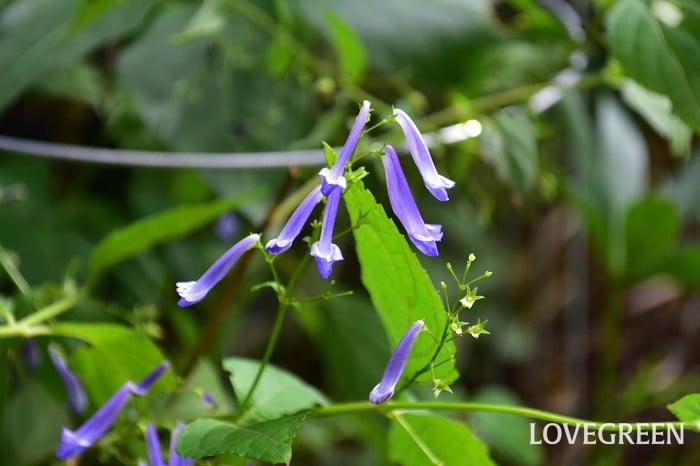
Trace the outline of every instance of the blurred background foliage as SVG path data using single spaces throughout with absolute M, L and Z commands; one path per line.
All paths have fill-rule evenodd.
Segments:
M 331 1 L 0 0 L 0 135 L 96 147 L 181 152 L 251 152 L 320 148 L 320 141 L 341 145 L 359 101 L 370 98 L 378 122 L 395 105 L 404 108 L 430 136 L 440 170 L 458 182 L 447 205 L 418 199 L 428 221 L 445 226 L 439 258 L 420 258 L 435 284 L 449 279 L 443 263 L 461 264 L 474 251 L 480 268 L 495 272 L 480 288 L 479 315 L 488 319 L 492 336 L 459 341 L 459 380 L 453 388 L 462 399 L 525 405 L 591 419 L 614 421 L 671 420 L 664 405 L 699 387 L 700 271 L 700 158 L 696 136 L 700 130 L 700 6 L 693 0 L 437 0 Z M 70 312 L 71 321 L 125 324 L 125 334 L 101 338 L 100 329 L 61 328 L 63 346 L 74 348 L 76 332 L 93 345 L 73 350 L 70 362 L 84 379 L 95 408 L 127 377 L 138 377 L 165 353 L 187 385 L 200 381 L 228 400 L 217 361 L 227 355 L 260 358 L 274 317 L 275 296 L 268 291 L 248 292 L 252 285 L 271 279 L 263 260 L 255 255 L 195 309 L 177 309 L 174 281 L 195 277 L 238 237 L 262 229 L 275 233 L 290 210 L 319 166 L 219 169 L 150 168 L 34 158 L 10 152 L 0 153 L 0 254 L 6 272 L 16 265 L 26 284 L 0 272 L 0 302 L 18 318 L 82 289 L 80 302 Z M 345 262 L 336 265 L 334 291 L 356 290 L 353 296 L 304 303 L 285 328 L 273 361 L 314 385 L 335 401 L 364 399 L 380 373 L 389 349 L 384 331 L 362 288 L 351 242 L 344 239 Z M 0 449 L 6 464 L 59 464 L 51 455 L 68 416 L 61 385 L 45 355 L 46 339 L 38 338 L 39 361 L 28 364 L 24 338 L 0 339 Z M 461 417 L 489 446 L 494 460 L 504 465 L 573 464 L 699 464 L 700 449 L 694 436 L 682 447 L 528 446 L 528 424 L 522 419 L 484 413 Z M 386 426 L 382 419 L 359 417 L 311 420 L 303 426 L 295 444 L 295 464 L 385 464 Z M 320 296 L 328 285 L 310 269 L 299 282 L 302 296 Z M 359 150 L 373 148 L 372 139 L 398 140 L 400 135 L 383 127 L 362 142 Z M 290 273 L 304 249 L 296 248 L 278 260 L 281 273 Z M 367 158 L 369 188 L 383 186 L 377 161 Z M 148 217 L 134 234 L 107 240 L 109 233 Z M 82 461 L 118 464 L 120 451 Z M 178 414 L 197 415 L 191 401 L 184 400 Z

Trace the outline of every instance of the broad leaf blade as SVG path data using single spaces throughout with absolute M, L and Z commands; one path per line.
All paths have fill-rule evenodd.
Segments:
M 358 259 L 361 265 L 361 278 L 382 321 L 392 347 L 396 345 L 411 324 L 422 318 L 430 331 L 439 339 L 446 324 L 447 316 L 441 301 L 426 272 L 404 238 L 369 191 L 358 182 L 346 190 L 344 197 L 353 225 L 358 225 L 353 231 Z M 435 341 L 423 332 L 417 339 L 403 376 L 410 377 L 427 364 L 435 350 Z M 454 381 L 458 376 L 452 360 L 434 369 L 436 377 Z M 455 347 L 453 343 L 447 343 L 435 361 L 441 362 L 455 356 Z M 377 374 L 378 382 L 381 374 Z
M 668 96 L 673 104 L 674 112 L 697 131 L 700 131 L 700 81 L 693 78 L 700 73 L 700 28 L 697 27 L 700 21 L 700 6 L 693 0 L 681 0 L 668 4 L 677 9 L 678 18 L 671 18 L 660 14 L 653 9 L 654 0 L 620 0 L 613 5 L 607 16 L 607 31 L 609 31 L 609 42 L 613 53 L 621 63 L 627 74 L 648 89 Z
M 681 422 L 700 422 L 700 394 L 689 394 L 666 406 Z
M 98 243 L 93 250 L 90 257 L 88 267 L 88 280 L 92 279 L 102 270 L 122 260 L 139 253 L 157 244 L 186 234 L 211 221 L 221 214 L 238 206 L 250 196 L 244 195 L 205 204 L 180 206 L 137 221 L 123 228 L 114 231 Z
M 253 396 L 247 405 L 246 410 L 237 420 L 237 424 L 245 424 L 266 419 L 274 419 L 286 414 L 298 412 L 316 405 L 324 405 L 328 403 L 324 395 L 316 389 L 294 375 L 272 365 L 268 364 L 265 369 Z M 230 380 L 239 401 L 246 395 L 253 382 L 260 364 L 258 361 L 243 358 L 231 357 L 223 361 L 224 369 L 231 372 Z
M 627 274 L 634 277 L 642 277 L 650 273 L 654 273 L 659 265 L 670 257 L 678 237 L 679 221 L 677 213 L 674 207 L 669 201 L 659 198 L 645 198 L 630 206 L 626 215 L 625 235 L 626 241 Z
M 405 414 L 393 421 L 389 434 L 389 459 L 405 466 L 421 466 L 431 464 L 440 464 L 444 466 L 495 466 L 488 453 L 488 449 L 484 443 L 475 437 L 463 423 L 432 415 L 423 415 Z
M 178 435 L 176 451 L 182 456 L 190 458 L 199 458 L 227 453 L 231 453 L 251 459 L 273 463 L 282 463 L 288 461 L 292 454 L 291 445 L 297 431 L 308 413 L 301 413 L 259 423 L 254 425 L 240 426 L 213 419 L 199 419 L 186 426 L 184 430 Z

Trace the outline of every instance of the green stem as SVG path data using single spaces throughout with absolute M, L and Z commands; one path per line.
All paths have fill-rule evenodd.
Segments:
M 7 338 L 18 337 L 27 338 L 37 336 L 53 334 L 50 328 L 45 326 L 33 326 L 31 327 L 23 325 L 9 325 L 0 327 L 0 338 Z
M 617 423 L 593 421 L 558 414 L 542 410 L 526 407 L 483 403 L 419 401 L 415 402 L 390 402 L 380 405 L 376 405 L 363 401 L 316 407 L 311 412 L 313 416 L 324 417 L 369 412 L 386 413 L 401 410 L 436 410 L 486 412 L 515 415 L 542 421 L 571 425 L 586 424 L 595 429 L 601 429 L 605 431 L 612 431 L 619 430 L 621 423 Z M 661 427 L 682 428 L 680 427 L 696 430 L 700 428 L 696 422 L 647 422 L 643 423 L 624 423 L 624 425 L 631 425 L 634 430 L 646 431 Z
M 21 293 L 26 295 L 30 292 L 31 288 L 14 263 L 5 249 L 0 244 L 0 264 L 5 270 L 10 278 Z
M 240 403 L 238 411 L 238 416 L 243 414 L 255 391 L 259 382 L 276 346 L 281 330 L 286 311 L 290 305 L 290 300 L 289 298 L 292 294 L 302 270 L 304 269 L 311 256 L 306 254 L 297 267 L 284 290 L 284 295 L 279 297 L 279 306 L 275 322 L 258 370 L 250 387 Z
M 601 341 L 599 351 L 599 363 L 596 382 L 596 390 L 594 394 L 594 400 L 593 413 L 598 416 L 602 415 L 613 416 L 617 415 L 615 396 L 615 391 L 617 384 L 617 372 L 622 342 L 622 329 L 624 309 L 623 303 L 624 299 L 624 288 L 619 279 L 612 277 L 610 288 L 605 298 L 605 302 L 601 319 L 602 324 L 601 333 Z
M 29 327 L 44 322 L 65 312 L 73 307 L 79 300 L 79 295 L 75 294 L 71 294 L 63 299 L 41 309 L 18 321 L 17 324 L 18 327 Z

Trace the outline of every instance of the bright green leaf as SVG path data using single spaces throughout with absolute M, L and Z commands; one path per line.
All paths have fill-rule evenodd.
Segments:
M 238 206 L 250 197 L 245 195 L 214 202 L 195 205 L 178 206 L 174 208 L 137 221 L 125 227 L 112 232 L 95 246 L 90 257 L 88 267 L 88 280 L 93 279 L 102 270 L 118 262 L 141 252 L 159 243 L 182 236 L 211 221 L 221 214 Z
M 187 425 L 179 435 L 177 441 L 177 452 L 182 456 L 192 458 L 199 458 L 227 453 L 231 453 L 251 459 L 273 463 L 282 463 L 288 461 L 292 455 L 291 444 L 299 427 L 308 414 L 305 412 L 251 425 L 241 426 L 213 419 L 199 419 Z
M 440 338 L 446 324 L 447 316 L 440 298 L 425 270 L 394 223 L 388 218 L 381 205 L 377 204 L 372 195 L 360 182 L 348 188 L 343 195 L 353 224 L 357 226 L 353 231 L 358 259 L 361 265 L 361 279 L 371 298 L 374 306 L 379 314 L 392 347 L 396 345 L 411 324 L 421 318 L 436 338 Z M 435 341 L 424 333 L 420 333 L 405 369 L 405 376 L 410 377 L 427 364 L 435 350 Z M 434 369 L 436 377 L 453 381 L 458 376 L 452 360 Z M 437 357 L 436 362 L 448 360 L 455 355 L 454 343 L 447 343 Z M 429 380 L 430 373 L 420 381 Z M 378 382 L 382 374 L 376 374 Z
M 223 12 L 222 0 L 204 0 L 199 9 L 192 18 L 184 31 L 176 36 L 176 42 L 181 43 L 204 37 L 216 36 L 222 32 L 226 23 L 226 18 Z
M 614 55 L 621 63 L 626 73 L 645 87 L 653 91 L 667 96 L 673 104 L 674 112 L 697 131 L 700 131 L 700 81 L 694 77 L 700 74 L 700 5 L 694 0 L 680 0 L 669 4 L 678 10 L 675 17 L 661 14 L 654 6 L 657 0 L 620 0 L 614 4 L 608 13 L 606 30 L 610 33 L 608 42 Z
M 92 401 L 96 404 L 100 404 L 107 400 L 119 387 L 127 381 L 137 382 L 150 372 L 165 359 L 156 345 L 144 335 L 131 329 L 119 325 L 102 323 L 91 324 L 87 323 L 59 323 L 51 326 L 52 334 L 75 338 L 88 342 L 89 346 L 79 347 L 70 356 L 71 366 L 79 376 L 91 396 Z M 166 371 L 151 390 L 164 390 L 175 385 L 175 378 L 172 371 Z
M 405 466 L 419 466 L 439 464 L 445 466 L 496 466 L 489 456 L 487 446 L 474 436 L 464 424 L 438 416 L 430 415 L 400 414 L 392 422 L 389 434 L 389 459 Z
M 627 274 L 636 277 L 641 277 L 649 273 L 653 273 L 656 267 L 668 258 L 672 251 L 677 240 L 679 228 L 679 221 L 677 213 L 674 207 L 669 201 L 659 198 L 646 198 L 630 206 L 627 212 L 625 227 L 627 270 Z
M 350 25 L 332 9 L 326 9 L 324 16 L 330 29 L 331 40 L 338 56 L 342 71 L 353 81 L 359 81 L 365 73 L 367 66 L 367 59 L 364 47 Z
M 248 402 L 245 413 L 237 419 L 237 423 L 241 425 L 267 419 L 274 419 L 286 414 L 291 414 L 316 405 L 324 405 L 328 402 L 322 393 L 294 375 L 277 367 L 268 364 L 265 369 L 253 396 Z M 231 373 L 230 380 L 239 401 L 246 395 L 252 384 L 260 364 L 258 361 L 241 358 L 231 357 L 223 360 L 224 369 Z
M 680 399 L 666 406 L 680 421 L 687 422 L 693 422 L 700 423 L 700 394 L 695 393 L 686 395 Z

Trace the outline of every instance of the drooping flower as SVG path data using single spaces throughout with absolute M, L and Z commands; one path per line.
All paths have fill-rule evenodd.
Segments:
M 394 113 L 397 122 L 400 126 L 406 138 L 408 149 L 423 179 L 425 185 L 435 198 L 441 201 L 448 201 L 447 189 L 453 188 L 456 182 L 438 174 L 426 144 L 421 134 L 413 121 L 406 113 L 399 109 L 395 109 Z
M 337 159 L 331 168 L 324 168 L 318 173 L 322 178 L 322 193 L 326 196 L 330 195 L 334 187 L 338 186 L 343 190 L 346 186 L 346 181 L 343 175 L 344 170 L 356 146 L 369 115 L 370 107 L 370 102 L 365 100 L 362 105 L 344 145 Z
M 379 404 L 389 399 L 393 396 L 395 388 L 402 374 L 414 343 L 425 324 L 421 319 L 412 324 L 403 336 L 397 345 L 388 362 L 380 382 L 371 391 L 369 397 L 369 401 L 374 404 Z
M 308 220 L 316 204 L 322 199 L 321 186 L 318 186 L 310 192 L 293 213 L 277 237 L 267 242 L 265 246 L 266 251 L 273 254 L 278 254 L 287 250 L 291 247 L 293 242 L 300 233 L 302 229 Z
M 335 187 L 328 196 L 324 213 L 319 240 L 312 244 L 310 254 L 315 257 L 320 275 L 326 279 L 331 275 L 333 263 L 344 259 L 339 247 L 332 242 L 334 224 L 337 213 L 339 201 L 342 189 L 339 187 Z
M 69 367 L 65 359 L 55 344 L 51 343 L 48 347 L 49 356 L 53 364 L 63 381 L 67 391 L 69 405 L 74 412 L 80 414 L 84 413 L 87 408 L 87 397 L 83 387 L 80 381 L 76 375 Z
M 181 282 L 177 282 L 177 293 L 181 298 L 178 302 L 178 306 L 183 307 L 187 307 L 200 301 L 205 297 L 212 287 L 218 283 L 241 257 L 243 253 L 254 247 L 258 243 L 260 238 L 260 234 L 250 234 L 235 244 L 218 259 L 197 281 Z
M 398 218 L 408 234 L 409 238 L 420 251 L 429 256 L 438 256 L 436 241 L 442 240 L 442 226 L 437 224 L 426 224 L 421 216 L 411 192 L 395 151 L 392 146 L 388 145 L 385 148 L 385 156 L 381 158 L 385 169 L 386 180 L 390 203 L 395 214 Z
M 162 457 L 160 449 L 160 445 L 156 428 L 152 423 L 149 423 L 144 434 L 146 442 L 150 466 L 166 466 Z M 184 458 L 177 454 L 175 450 L 176 440 L 179 433 L 185 425 L 183 422 L 179 421 L 171 434 L 168 466 L 191 466 L 195 464 L 193 459 Z
M 92 417 L 76 430 L 72 431 L 64 426 L 62 430 L 62 438 L 56 449 L 56 456 L 60 459 L 66 459 L 78 454 L 95 443 L 112 425 L 126 403 L 132 395 L 142 396 L 166 369 L 170 366 L 169 362 L 165 361 L 160 364 L 139 383 L 128 381 L 123 385 L 94 413 Z

